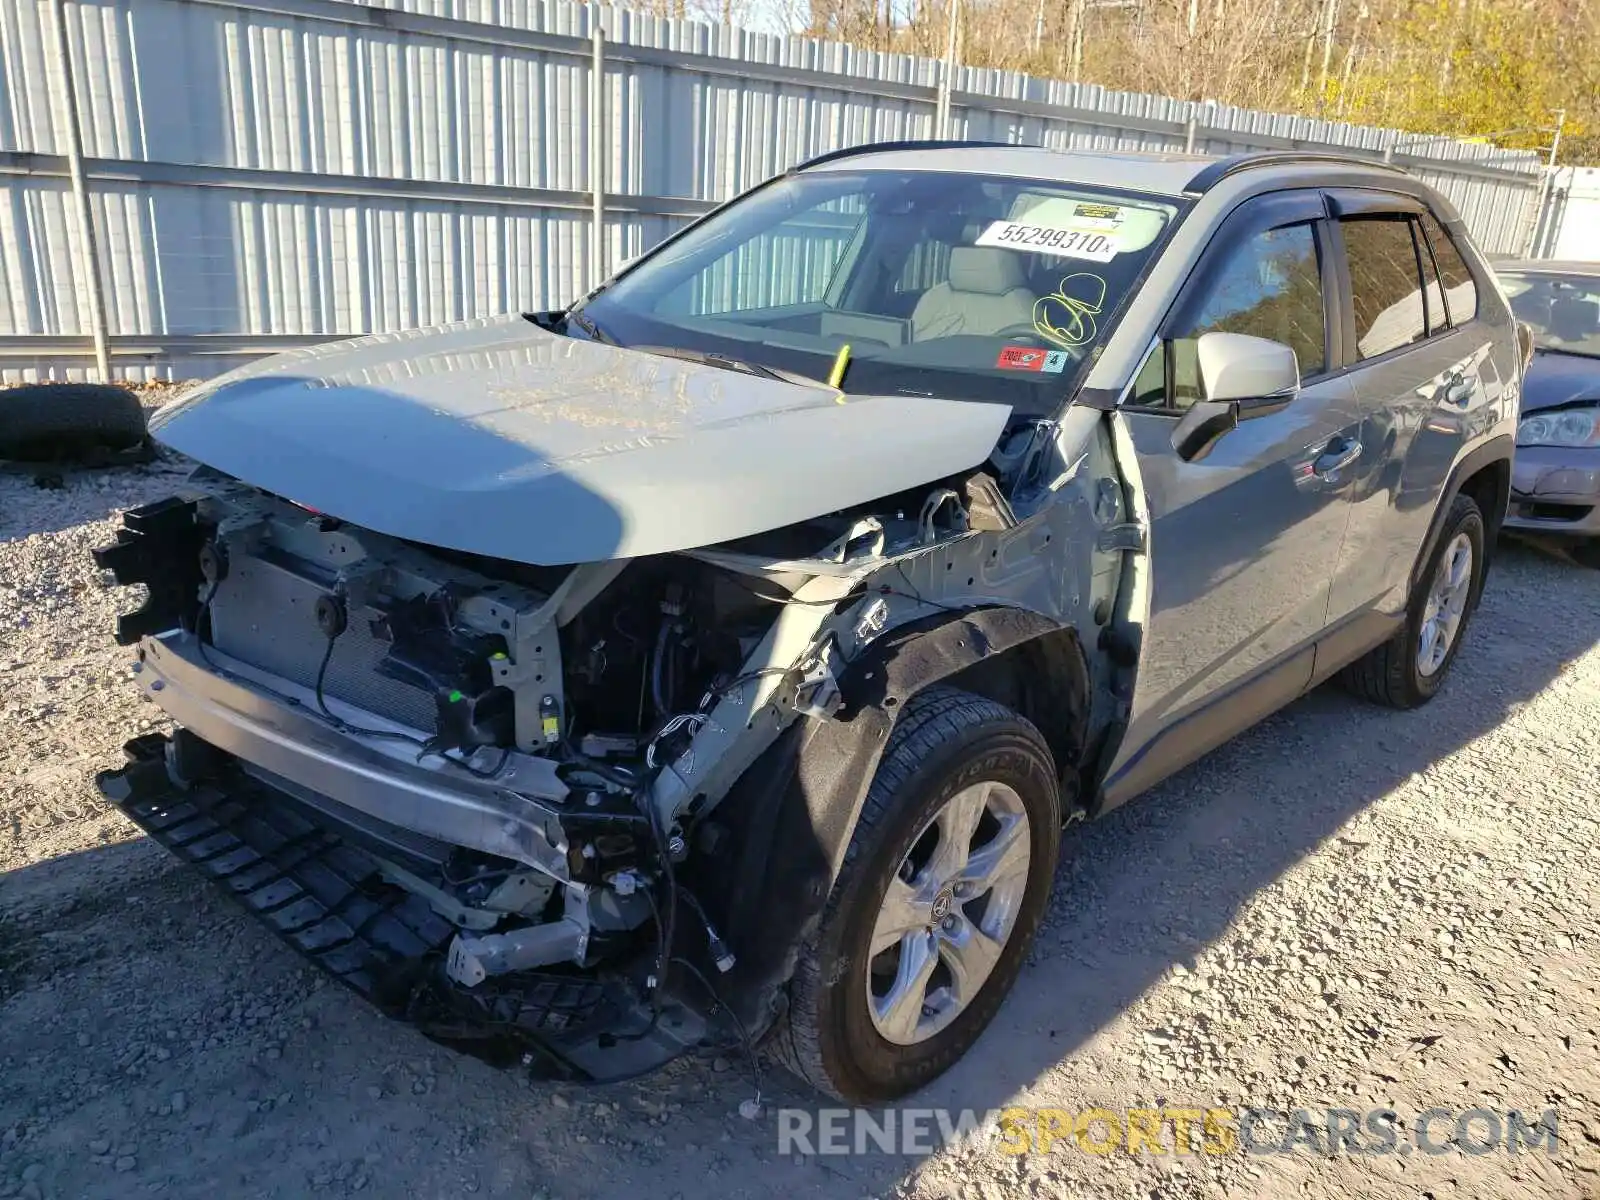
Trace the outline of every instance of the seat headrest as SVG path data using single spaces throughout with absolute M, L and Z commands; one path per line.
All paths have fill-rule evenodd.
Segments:
M 1024 274 L 1017 254 L 1012 251 L 986 247 L 958 247 L 951 250 L 949 264 L 949 284 L 953 291 L 991 295 L 1003 295 L 1024 285 Z

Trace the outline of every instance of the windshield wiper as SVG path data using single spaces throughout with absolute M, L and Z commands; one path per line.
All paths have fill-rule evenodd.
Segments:
M 565 314 L 565 320 L 571 323 L 575 323 L 591 340 L 605 344 L 614 345 L 619 344 L 616 340 L 604 331 L 590 318 L 581 312 L 570 310 Z
M 680 347 L 651 345 L 637 345 L 629 348 L 647 353 L 686 360 L 782 382 L 798 382 L 813 386 L 825 386 L 822 382 L 796 372 L 782 371 L 754 362 L 711 351 L 698 351 Z
M 1566 347 L 1560 347 L 1535 344 L 1535 353 L 1551 353 L 1593 359 L 1600 358 L 1600 352 L 1580 350 Z

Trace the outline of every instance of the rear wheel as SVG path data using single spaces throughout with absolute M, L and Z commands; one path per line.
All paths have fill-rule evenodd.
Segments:
M 1481 593 L 1486 565 L 1484 524 L 1480 510 L 1470 496 L 1458 495 L 1452 502 L 1438 543 L 1420 576 L 1410 602 L 1404 627 L 1391 640 L 1345 668 L 1340 677 L 1350 690 L 1368 700 L 1396 708 L 1415 708 L 1435 696 L 1453 663 Z
M 826 1094 L 854 1103 L 892 1099 L 924 1085 L 961 1058 L 993 1017 L 1016 977 L 1046 906 L 1059 851 L 1060 802 L 1051 756 L 1037 728 L 997 703 L 953 688 L 936 686 L 910 701 L 891 736 L 817 932 L 803 947 L 792 985 L 788 1022 L 776 1045 L 793 1071 Z

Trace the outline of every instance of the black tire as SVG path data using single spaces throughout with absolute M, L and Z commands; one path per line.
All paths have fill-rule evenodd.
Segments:
M 1000 704 L 954 688 L 937 685 L 909 701 L 889 739 L 836 882 L 814 936 L 801 946 L 785 1022 L 774 1036 L 775 1051 L 795 1074 L 822 1092 L 849 1103 L 885 1102 L 921 1087 L 945 1071 L 965 1053 L 994 1016 L 1017 977 L 1047 905 L 1060 848 L 1060 797 L 1051 755 L 1037 728 Z M 1030 850 L 1029 874 L 1015 924 L 995 966 L 973 1000 L 947 1027 L 920 1043 L 902 1047 L 885 1040 L 874 1027 L 868 1008 L 866 952 L 888 882 L 929 820 L 955 792 L 985 778 L 1007 783 L 1021 798 L 1029 820 Z
M 1416 589 L 1410 598 L 1404 627 L 1395 637 L 1344 668 L 1339 677 L 1346 689 L 1366 700 L 1397 709 L 1413 709 L 1429 701 L 1440 689 L 1465 639 L 1467 630 L 1480 598 L 1487 565 L 1485 527 L 1480 509 L 1469 495 L 1457 495 L 1450 506 L 1439 540 L 1418 578 Z M 1440 562 L 1449 545 L 1463 532 L 1468 536 L 1473 551 L 1472 578 L 1463 620 L 1441 665 L 1430 675 L 1423 674 L 1418 663 L 1419 644 L 1428 594 Z
M 137 397 L 131 391 L 117 386 L 77 384 L 45 384 L 22 386 L 0 391 L 0 457 L 30 462 L 90 458 L 98 454 L 122 452 L 143 443 L 147 435 L 145 413 Z

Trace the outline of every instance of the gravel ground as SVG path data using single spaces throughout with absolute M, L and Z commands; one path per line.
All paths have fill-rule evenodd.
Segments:
M 180 469 L 170 462 L 106 473 L 68 473 L 55 491 L 20 469 L 0 470 L 0 1029 L 0 1197 L 401 1195 L 410 1196 L 1033 1196 L 1600 1197 L 1600 994 L 1597 990 L 1596 796 L 1600 777 L 1600 576 L 1520 545 L 1507 545 L 1452 681 L 1426 711 L 1392 715 L 1323 689 L 1105 820 L 1069 833 L 1054 908 L 1014 995 L 972 1055 L 914 1103 L 958 1108 L 1231 1105 L 1560 1110 L 1560 1153 L 1433 1157 L 1092 1155 L 1068 1148 L 1017 1158 L 980 1143 L 924 1157 L 780 1157 L 774 1108 L 817 1101 L 768 1071 L 763 1119 L 738 1116 L 754 1084 L 743 1061 L 687 1060 L 635 1083 L 588 1089 L 547 1086 L 439 1049 L 322 978 L 103 804 L 90 781 L 134 731 L 157 726 L 160 713 L 137 698 L 109 629 L 128 597 L 103 590 L 87 550 L 111 540 L 119 510 L 167 494 Z

